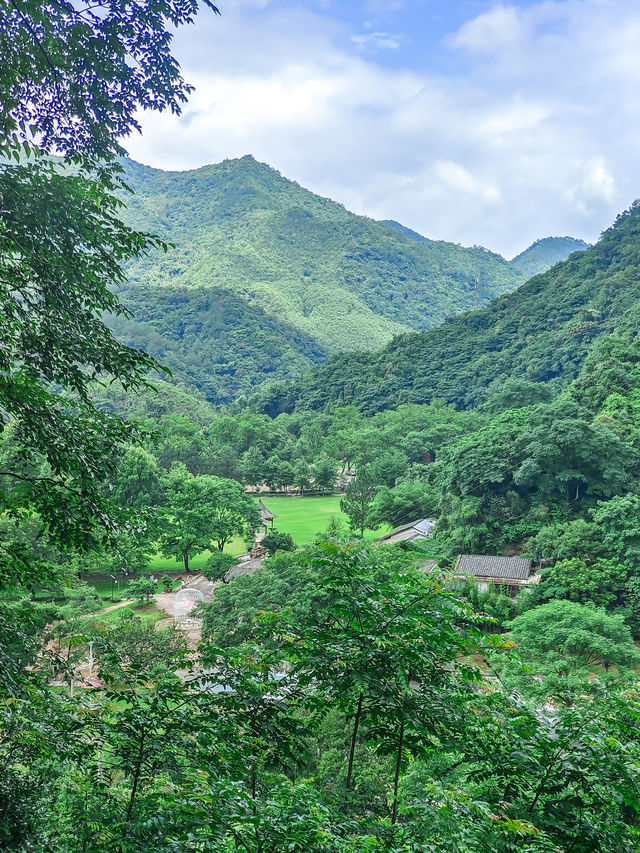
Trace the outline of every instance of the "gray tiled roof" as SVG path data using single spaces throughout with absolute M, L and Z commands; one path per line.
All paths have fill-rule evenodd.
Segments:
M 477 577 L 500 578 L 518 580 L 525 580 L 530 576 L 532 560 L 516 557 L 510 557 L 475 555 L 466 555 L 459 555 L 456 571 L 462 574 L 469 574 Z
M 260 512 L 261 517 L 263 521 L 268 520 L 274 519 L 278 516 L 273 513 L 265 506 L 261 500 L 258 500 L 258 508 Z

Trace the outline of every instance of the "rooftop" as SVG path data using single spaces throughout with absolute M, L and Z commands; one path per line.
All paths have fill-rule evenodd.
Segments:
M 527 580 L 531 572 L 532 560 L 527 558 L 515 557 L 508 557 L 488 555 L 472 555 L 464 554 L 459 556 L 456 568 L 457 573 L 472 575 L 476 577 L 481 577 L 512 580 Z
M 258 502 L 258 507 L 261 516 L 263 520 L 269 520 L 273 519 L 277 517 L 277 515 L 273 513 L 265 506 L 260 499 Z
M 391 543 L 401 541 L 412 541 L 426 538 L 431 535 L 436 521 L 432 519 L 422 519 L 410 522 L 394 529 L 377 540 L 382 543 Z

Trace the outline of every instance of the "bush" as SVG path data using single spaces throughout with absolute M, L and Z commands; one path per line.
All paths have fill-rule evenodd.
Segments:
M 227 553 L 218 550 L 213 552 L 203 567 L 201 573 L 209 580 L 213 582 L 223 580 L 228 571 L 239 562 L 236 557 Z
M 157 582 L 151 578 L 147 577 L 142 577 L 130 581 L 127 588 L 127 592 L 130 596 L 138 601 L 142 601 L 148 603 L 153 595 L 157 592 Z
M 274 554 L 278 551 L 292 551 L 296 548 L 295 543 L 291 535 L 287 533 L 277 531 L 273 531 L 262 539 L 260 544 L 264 546 L 270 556 Z

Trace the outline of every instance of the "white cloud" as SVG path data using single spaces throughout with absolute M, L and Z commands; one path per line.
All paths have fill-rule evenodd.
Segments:
M 465 23 L 456 34 L 448 40 L 451 46 L 467 48 L 472 50 L 493 52 L 496 48 L 514 45 L 522 39 L 526 33 L 523 16 L 515 6 L 500 6 L 494 8 Z
M 365 34 L 355 34 L 350 37 L 351 42 L 360 50 L 364 50 L 368 48 L 379 49 L 387 49 L 396 50 L 402 45 L 404 38 L 400 35 L 395 35 L 383 32 L 370 32 Z
M 182 117 L 152 114 L 143 117 L 144 136 L 130 140 L 129 150 L 137 160 L 165 168 L 189 168 L 250 153 L 315 191 L 332 197 L 359 213 L 398 220 L 430 237 L 487 245 L 510 256 L 538 237 L 549 234 L 573 234 L 592 241 L 640 192 L 640 169 L 637 158 L 640 112 L 636 83 L 640 75 L 640 7 L 622 0 L 546 0 L 525 7 L 502 3 L 466 22 L 444 42 L 456 62 L 456 73 L 447 76 L 383 66 L 350 40 L 350 32 L 330 17 L 261 0 L 233 0 L 222 19 L 204 20 L 175 39 L 186 75 L 198 87 Z M 403 56 L 402 46 L 373 56 Z M 386 34 L 374 31 L 362 37 L 388 38 Z

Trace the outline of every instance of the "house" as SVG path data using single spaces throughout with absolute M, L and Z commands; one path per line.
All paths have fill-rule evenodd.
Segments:
M 403 541 L 409 542 L 424 539 L 431 535 L 435 526 L 435 519 L 421 519 L 398 527 L 392 530 L 377 541 L 381 544 L 392 544 Z
M 487 555 L 474 555 L 464 554 L 459 556 L 456 566 L 456 575 L 472 576 L 477 582 L 481 591 L 487 591 L 489 583 L 503 584 L 507 586 L 509 594 L 515 595 L 521 587 L 537 583 L 539 578 L 531 575 L 532 563 L 530 559 L 519 557 L 510 557 Z
M 274 528 L 274 519 L 278 516 L 273 513 L 265 506 L 260 499 L 258 502 L 258 507 L 260 514 L 263 527 L 263 537 L 269 534 L 269 528 L 272 532 Z

